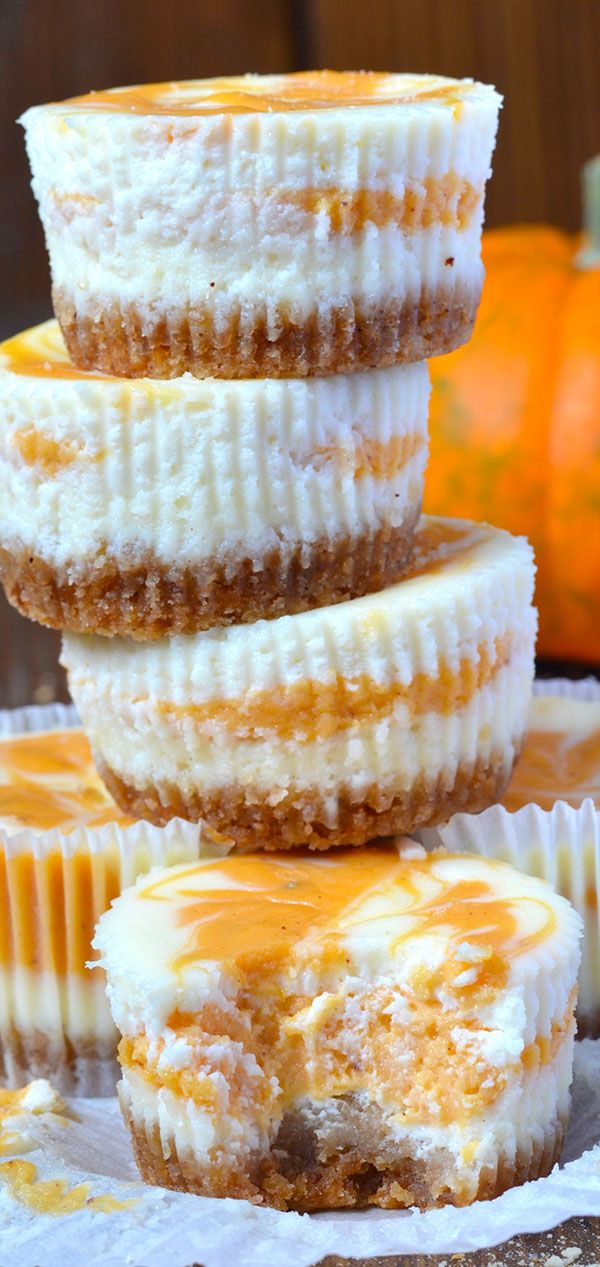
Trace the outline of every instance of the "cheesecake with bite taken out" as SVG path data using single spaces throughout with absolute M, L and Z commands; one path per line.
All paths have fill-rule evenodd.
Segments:
M 370 1205 L 389 1207 L 463 1205 L 548 1173 L 559 1155 L 569 1107 L 580 921 L 567 903 L 544 884 L 500 863 L 470 856 L 426 855 L 407 840 L 402 846 L 340 851 L 328 856 L 250 854 L 152 873 L 120 897 L 100 922 L 95 941 L 107 977 L 112 1013 L 122 1035 L 120 1099 L 144 1180 L 208 1196 L 243 1198 L 284 1209 L 307 1210 Z

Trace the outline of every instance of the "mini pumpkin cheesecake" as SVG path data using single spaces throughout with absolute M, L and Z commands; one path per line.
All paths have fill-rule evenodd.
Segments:
M 340 851 L 332 855 L 246 855 L 154 872 L 120 897 L 100 922 L 94 943 L 106 972 L 113 1017 L 122 1034 L 120 1099 L 145 1181 L 216 1197 L 237 1197 L 285 1209 L 307 1210 L 372 1204 L 387 1207 L 463 1205 L 549 1172 L 559 1155 L 569 1105 L 580 922 L 568 903 L 544 884 L 498 862 L 466 856 L 429 855 L 406 841 L 408 853 L 393 847 Z
M 304 844 L 314 848 L 361 843 L 373 837 L 445 820 L 460 808 L 478 812 L 503 794 L 523 739 L 532 680 L 536 614 L 531 605 L 534 570 L 530 545 L 500 530 L 463 521 L 423 517 L 417 533 L 413 563 L 405 579 L 379 593 L 306 613 L 143 644 L 66 634 L 62 651 L 72 693 L 104 779 L 122 809 L 159 824 L 175 816 L 204 821 L 231 841 L 279 849 Z
M 57 322 L 48 322 L 0 344 L 0 572 L 8 597 L 27 616 L 54 627 L 144 639 L 259 619 L 333 603 L 381 588 L 397 579 L 408 565 L 414 530 L 420 514 L 427 449 L 428 372 L 424 363 L 343 376 L 297 380 L 199 380 L 188 374 L 174 380 L 122 380 L 76 369 L 69 360 Z
M 596 682 L 562 683 L 560 693 L 540 680 L 530 706 L 529 725 L 522 754 L 501 802 L 517 825 L 517 848 L 498 851 L 514 864 L 516 854 L 522 867 L 549 880 L 555 888 L 570 900 L 585 922 L 577 1015 L 579 1037 L 600 1038 L 600 690 Z M 536 820 L 536 830 L 531 830 L 531 818 Z
M 600 1038 L 600 686 L 595 680 L 535 682 L 523 750 L 500 804 L 491 807 L 477 817 L 458 813 L 448 824 L 422 834 L 427 847 L 467 848 L 484 855 L 506 861 L 530 874 L 542 877 L 573 904 L 584 924 L 577 1016 L 579 1037 Z
M 54 306 L 74 364 L 124 376 L 177 376 L 188 370 L 200 376 L 243 377 L 325 375 L 420 360 L 455 347 L 469 338 L 481 290 L 480 240 L 485 184 L 490 171 L 500 99 L 492 88 L 470 81 L 422 75 L 318 71 L 287 75 L 237 77 L 118 88 L 29 109 L 22 120 L 52 268 Z
M 44 730 L 44 710 L 25 710 L 32 730 L 16 730 L 10 726 L 11 714 L 0 714 L 0 1082 L 21 1086 L 33 1077 L 51 1077 L 65 1093 L 96 1095 L 114 1093 L 116 1038 L 101 979 L 85 967 L 94 956 L 91 945 L 96 922 L 115 896 L 153 865 L 193 860 L 200 854 L 199 831 L 188 824 L 174 823 L 164 832 L 135 822 L 118 808 L 96 772 L 87 739 L 68 710 L 52 710 L 53 714 L 64 712 L 63 725 L 55 715 Z

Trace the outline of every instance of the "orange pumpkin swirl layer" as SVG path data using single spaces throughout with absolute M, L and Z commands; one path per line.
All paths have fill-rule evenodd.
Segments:
M 304 844 L 312 848 L 352 844 L 442 821 L 459 809 L 478 812 L 501 796 L 523 737 L 531 685 L 535 614 L 531 607 L 533 572 L 528 544 L 484 525 L 424 517 L 416 530 L 413 556 L 402 581 L 355 600 L 273 620 L 145 644 L 65 636 L 63 655 L 74 700 L 90 734 L 102 775 L 122 809 L 160 824 L 175 816 L 202 821 L 235 843 L 278 849 Z
M 463 1203 L 515 1181 L 510 1167 L 499 1177 L 507 1147 L 519 1152 L 533 1133 L 554 1138 L 565 1111 L 571 1061 L 579 921 L 567 904 L 544 885 L 498 863 L 466 856 L 404 856 L 395 849 L 377 847 L 320 858 L 246 855 L 167 871 L 123 895 L 101 921 L 95 942 L 110 982 L 113 1013 L 121 1034 L 122 1098 L 143 1176 L 209 1195 L 236 1195 L 286 1208 L 312 1208 L 373 1202 L 384 1205 Z M 536 1174 L 550 1162 L 550 1149 L 545 1161 L 538 1153 L 531 1164 Z M 545 1088 L 547 1094 L 540 1114 L 534 1097 Z M 496 1180 L 482 1177 L 491 1164 Z
M 522 751 L 500 803 L 478 817 L 460 815 L 427 839 L 451 850 L 464 848 L 495 857 L 547 882 L 573 904 L 584 923 L 584 940 L 578 982 L 577 1024 L 579 1037 L 599 1038 L 600 1030 L 599 875 L 600 816 L 600 700 L 593 684 L 566 683 L 564 695 L 558 686 L 540 681 L 531 700 Z
M 470 335 L 481 288 L 480 240 L 484 193 L 494 143 L 500 97 L 486 85 L 431 76 L 319 71 L 285 76 L 252 76 L 131 86 L 97 92 L 30 110 L 22 118 L 52 266 L 54 307 L 75 365 L 123 377 L 173 378 L 188 371 L 202 378 L 278 378 L 329 375 L 422 360 L 460 344 Z

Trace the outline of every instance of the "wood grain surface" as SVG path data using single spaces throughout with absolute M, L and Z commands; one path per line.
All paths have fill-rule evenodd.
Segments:
M 21 130 L 13 122 L 28 105 L 107 86 L 150 80 L 253 71 L 263 72 L 320 66 L 432 71 L 493 81 L 506 96 L 487 207 L 488 224 L 524 220 L 547 220 L 574 229 L 580 221 L 579 172 L 582 162 L 600 149 L 600 0 L 368 0 L 182 0 L 174 5 L 152 0 L 0 0 L 0 48 L 4 54 L 0 79 L 0 152 L 4 182 L 0 199 L 0 336 L 49 313 L 48 273 L 43 241 L 30 190 Z

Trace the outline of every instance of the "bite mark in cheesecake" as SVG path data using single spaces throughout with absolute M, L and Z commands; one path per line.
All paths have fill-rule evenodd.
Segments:
M 245 855 L 150 877 L 121 898 L 100 923 L 96 944 L 107 972 L 114 1015 L 122 1034 L 120 1096 L 143 1176 L 204 1195 L 237 1196 L 283 1208 L 312 1209 L 372 1203 L 387 1206 L 463 1204 L 545 1171 L 557 1153 L 564 1123 L 572 1054 L 578 919 L 548 887 L 487 859 L 406 853 L 399 847 L 341 851 L 333 857 Z

